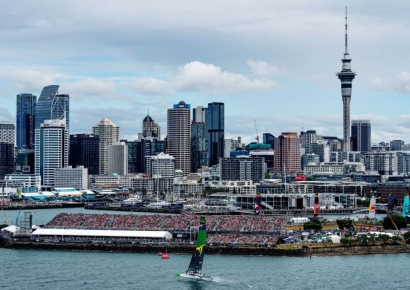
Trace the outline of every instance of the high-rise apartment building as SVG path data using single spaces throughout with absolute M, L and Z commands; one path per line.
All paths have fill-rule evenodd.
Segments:
M 95 175 L 99 175 L 99 136 L 97 135 L 82 133 L 84 134 L 74 134 L 70 135 L 70 143 L 69 164 L 74 168 L 79 166 L 83 166 L 88 169 L 88 174 Z
M 300 146 L 300 139 L 296 132 L 283 132 L 279 137 L 275 138 L 275 147 L 274 162 L 273 173 L 278 173 L 282 175 L 285 175 L 302 173 L 301 167 Z
M 180 103 L 174 105 L 172 109 L 168 109 L 167 116 L 167 145 L 168 153 L 175 158 L 175 168 L 183 171 L 184 176 L 189 175 L 191 168 L 191 138 L 190 105 L 182 101 L 178 102 Z
M 310 153 L 313 153 L 318 155 L 319 157 L 319 162 L 330 162 L 330 146 L 328 141 L 324 140 L 318 140 L 315 142 L 310 144 Z
M 69 155 L 69 141 L 65 126 L 65 120 L 58 120 L 45 120 L 43 124 L 41 124 L 39 129 L 35 129 L 35 174 L 41 175 L 43 185 L 45 186 L 54 187 L 54 179 L 55 169 L 68 166 Z
M 267 144 L 271 145 L 271 149 L 274 149 L 274 144 L 275 136 L 270 133 L 263 133 L 263 144 Z
M 108 147 L 114 143 L 119 141 L 120 131 L 120 127 L 119 127 L 107 118 L 103 118 L 102 120 L 93 127 L 93 134 L 99 136 L 99 174 L 104 175 L 108 174 Z
M 143 120 L 142 124 L 142 128 L 143 136 L 146 137 L 155 137 L 159 140 L 161 140 L 161 127 L 156 123 L 154 121 L 148 114 Z
M 37 103 L 37 96 L 30 94 L 18 94 L 16 97 L 16 143 L 17 149 L 34 149 L 34 140 L 35 118 L 35 111 Z
M 346 14 L 345 21 L 346 19 L 345 28 L 345 50 L 344 57 L 342 60 L 342 71 L 336 74 L 341 82 L 341 87 L 343 106 L 343 152 L 350 152 L 350 104 L 352 89 L 352 82 L 356 75 L 351 69 L 350 64 L 351 60 L 349 56 L 348 48 L 347 19 L 347 7 L 346 9 Z
M 265 162 L 263 157 L 236 157 L 232 158 L 220 158 L 220 168 L 221 180 L 243 181 L 250 180 L 254 182 L 261 182 L 264 178 L 264 168 Z
M 175 158 L 172 156 L 168 154 L 161 152 L 161 153 L 155 156 L 151 156 L 147 168 L 148 166 L 148 175 L 154 178 L 174 178 L 175 176 Z
M 354 151 L 367 152 L 371 150 L 371 125 L 370 120 L 352 120 L 351 131 L 352 151 Z
M 311 144 L 317 141 L 318 139 L 318 137 L 315 130 L 309 130 L 305 132 L 301 130 L 300 135 L 301 147 L 305 149 L 305 153 L 312 153 L 311 150 Z
M 206 122 L 208 134 L 207 143 L 208 141 L 208 165 L 211 166 L 215 165 L 219 163 L 219 158 L 224 157 L 224 120 L 225 122 L 224 113 L 224 103 L 220 102 L 215 102 L 211 103 L 208 103 L 207 118 Z
M 15 143 L 15 126 L 13 123 L 6 121 L 0 121 L 0 142 L 2 142 L 12 144 L 14 145 Z
M 206 123 L 207 117 L 207 108 L 202 106 L 198 106 L 195 108 L 193 108 L 193 118 L 192 118 L 194 122 L 202 122 Z
M 14 151 L 14 143 L 9 143 L 0 141 L 0 180 L 3 180 L 6 175 L 9 174 L 13 173 L 14 169 L 15 162 Z
M 391 150 L 396 151 L 398 151 L 403 150 L 404 146 L 404 141 L 402 140 L 394 140 L 390 141 L 390 144 Z

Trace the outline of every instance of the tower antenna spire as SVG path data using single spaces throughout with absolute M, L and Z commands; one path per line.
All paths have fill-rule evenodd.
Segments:
M 348 27 L 347 20 L 347 5 L 345 8 L 345 54 L 348 54 L 348 35 L 347 31 Z

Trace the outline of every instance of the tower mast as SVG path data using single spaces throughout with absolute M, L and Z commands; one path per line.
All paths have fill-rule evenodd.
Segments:
M 343 152 L 350 152 L 350 104 L 352 88 L 352 82 L 356 75 L 356 73 L 352 72 L 350 65 L 351 60 L 349 56 L 348 47 L 348 39 L 347 26 L 348 28 L 347 19 L 347 8 L 346 6 L 345 15 L 345 51 L 344 56 L 342 60 L 342 69 L 340 73 L 336 73 L 341 82 L 341 87 L 343 106 Z

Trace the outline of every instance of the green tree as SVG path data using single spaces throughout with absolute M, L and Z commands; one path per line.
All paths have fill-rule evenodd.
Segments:
M 367 245 L 369 241 L 369 237 L 365 235 L 361 235 L 356 238 L 356 242 L 357 242 L 361 245 Z
M 336 222 L 337 223 L 340 230 L 343 230 L 344 228 L 348 229 L 352 227 L 353 227 L 353 220 L 347 219 L 340 219 L 336 220 Z
M 312 220 L 303 224 L 304 228 L 304 230 L 312 230 L 310 229 L 317 230 L 322 229 L 323 226 L 322 225 L 320 221 L 315 219 Z
M 405 239 L 406 243 L 410 243 L 410 231 L 408 232 L 407 232 L 403 234 L 403 238 Z
M 264 179 L 270 179 L 270 174 L 269 173 L 265 173 Z
M 391 217 L 396 225 L 398 229 L 407 227 L 407 222 L 405 218 L 399 214 L 392 214 Z M 387 217 L 384 218 L 383 223 L 383 228 L 386 229 L 395 229 L 395 227 L 392 222 L 388 215 Z
M 386 243 L 390 240 L 390 236 L 385 234 L 380 234 L 382 235 L 379 235 L 377 239 L 383 243 L 384 244 L 388 244 Z
M 346 238 L 341 238 L 340 243 L 344 246 L 350 245 L 351 243 L 350 239 Z
M 399 236 L 394 236 L 391 238 L 394 244 L 399 245 L 403 242 L 403 239 Z

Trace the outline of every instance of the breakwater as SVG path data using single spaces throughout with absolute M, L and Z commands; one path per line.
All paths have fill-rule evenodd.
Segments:
M 121 211 L 142 212 L 158 213 L 173 214 L 181 214 L 182 210 L 180 209 L 166 209 L 160 208 L 140 207 L 136 208 L 107 205 L 97 205 L 87 204 L 83 207 L 86 209 L 92 210 L 113 211 Z
M 36 209 L 43 209 L 62 208 L 71 208 L 84 207 L 85 203 L 78 202 L 78 203 L 74 202 L 70 203 L 56 203 L 52 202 L 54 203 L 14 203 L 2 205 L 3 210 L 16 210 L 23 209 L 21 210 Z
M 254 256 L 278 256 L 299 257 L 322 256 L 340 256 L 363 255 L 389 254 L 410 253 L 410 245 L 374 245 L 345 247 L 345 246 L 314 247 L 311 249 L 308 248 L 284 249 L 269 247 L 233 246 L 207 246 L 206 253 L 212 255 L 231 255 Z M 30 241 L 30 242 L 5 240 L 0 238 L 0 247 L 9 249 L 40 250 L 83 251 L 114 252 L 141 253 L 150 253 L 167 252 L 170 254 L 192 254 L 195 248 L 195 245 L 179 244 L 162 245 L 118 244 L 71 243 L 62 242 L 58 243 L 49 243 Z

